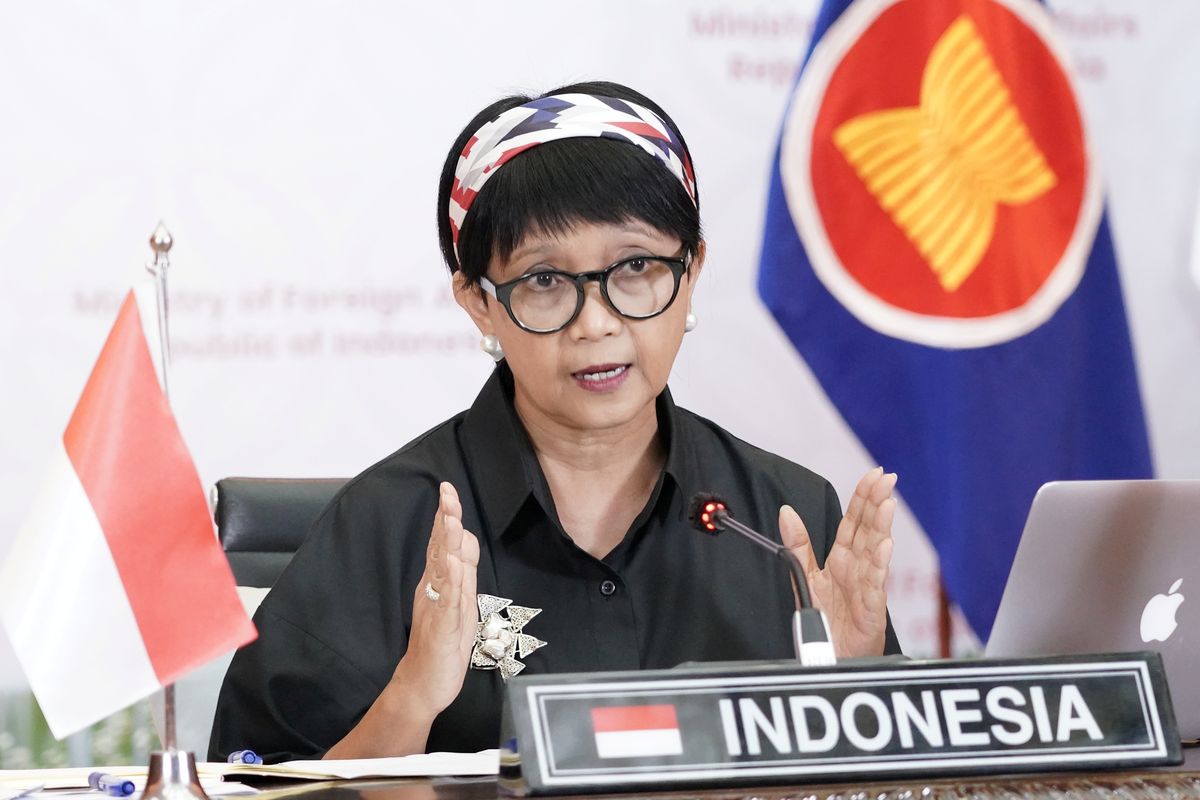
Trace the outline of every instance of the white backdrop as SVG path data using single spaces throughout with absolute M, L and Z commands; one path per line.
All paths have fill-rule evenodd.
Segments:
M 871 462 L 755 298 L 754 282 L 766 177 L 792 73 L 807 41 L 815 1 L 615 0 L 600 4 L 533 1 L 513 4 L 324 2 L 188 3 L 155 1 L 118 3 L 5 3 L 0 11 L 0 262 L 6 290 L 0 294 L 0 411 L 0 552 L 5 551 L 101 344 L 121 296 L 150 255 L 145 240 L 160 217 L 173 231 L 174 406 L 205 482 L 230 474 L 350 476 L 469 403 L 491 367 L 467 318 L 450 303 L 435 240 L 435 182 L 448 145 L 477 109 L 510 90 L 540 91 L 578 79 L 603 78 L 629 83 L 659 101 L 681 125 L 695 156 L 710 254 L 695 305 L 702 324 L 686 341 L 671 384 L 679 401 L 750 441 L 817 469 L 845 495 Z M 1109 183 L 1112 215 L 1157 465 L 1162 476 L 1200 477 L 1196 400 L 1200 386 L 1200 297 L 1187 271 L 1200 177 L 1199 5 L 1191 0 L 1072 0 L 1053 4 L 1080 77 L 1079 88 Z M 901 640 L 912 653 L 935 648 L 932 559 L 918 528 L 902 508 L 891 603 Z M 704 367 L 724 364 L 743 391 L 705 386 Z M 22 683 L 7 643 L 0 641 L 0 686 Z

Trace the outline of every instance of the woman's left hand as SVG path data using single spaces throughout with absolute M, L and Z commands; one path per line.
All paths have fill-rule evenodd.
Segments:
M 782 541 L 799 559 L 807 578 L 813 603 L 827 614 L 838 658 L 883 654 L 886 629 L 886 582 L 893 546 L 891 530 L 896 504 L 892 493 L 898 477 L 877 467 L 866 474 L 858 484 L 837 530 L 836 537 L 823 569 L 819 568 L 805 525 L 792 507 L 784 505 L 780 510 L 779 525 Z

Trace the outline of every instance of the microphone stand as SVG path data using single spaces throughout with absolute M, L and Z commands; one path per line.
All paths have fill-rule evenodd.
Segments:
M 793 638 L 796 656 L 803 666 L 833 666 L 837 660 L 825 613 L 812 605 L 808 583 L 801 564 L 795 554 L 785 546 L 772 540 L 734 518 L 723 501 L 712 497 L 699 497 L 694 503 L 693 523 L 702 531 L 714 535 L 725 529 L 734 530 L 746 539 L 780 559 L 789 569 L 794 590 L 793 595 L 797 606 L 793 615 Z

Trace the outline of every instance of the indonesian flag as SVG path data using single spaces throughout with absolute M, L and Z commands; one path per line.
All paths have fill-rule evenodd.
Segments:
M 52 732 L 60 739 L 144 697 L 218 655 L 255 639 L 256 631 L 239 602 L 231 572 L 214 533 L 202 486 L 161 386 L 135 294 L 129 292 L 55 453 L 46 481 L 0 572 L 0 617 Z
M 602 758 L 620 758 L 682 755 L 683 751 L 681 736 L 675 706 L 668 704 L 656 705 L 607 707 L 593 708 L 591 712 L 598 756 Z

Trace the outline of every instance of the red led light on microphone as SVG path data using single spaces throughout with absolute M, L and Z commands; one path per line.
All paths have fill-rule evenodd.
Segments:
M 689 504 L 688 518 L 697 529 L 708 534 L 717 535 L 725 529 L 725 516 L 729 515 L 729 510 L 725 502 L 713 494 L 706 492 L 700 492 L 693 496 Z
M 724 503 L 718 502 L 710 502 L 705 504 L 704 511 L 700 516 L 705 528 L 709 531 L 716 531 L 718 527 L 711 521 L 713 515 L 718 511 L 724 511 L 726 508 Z

